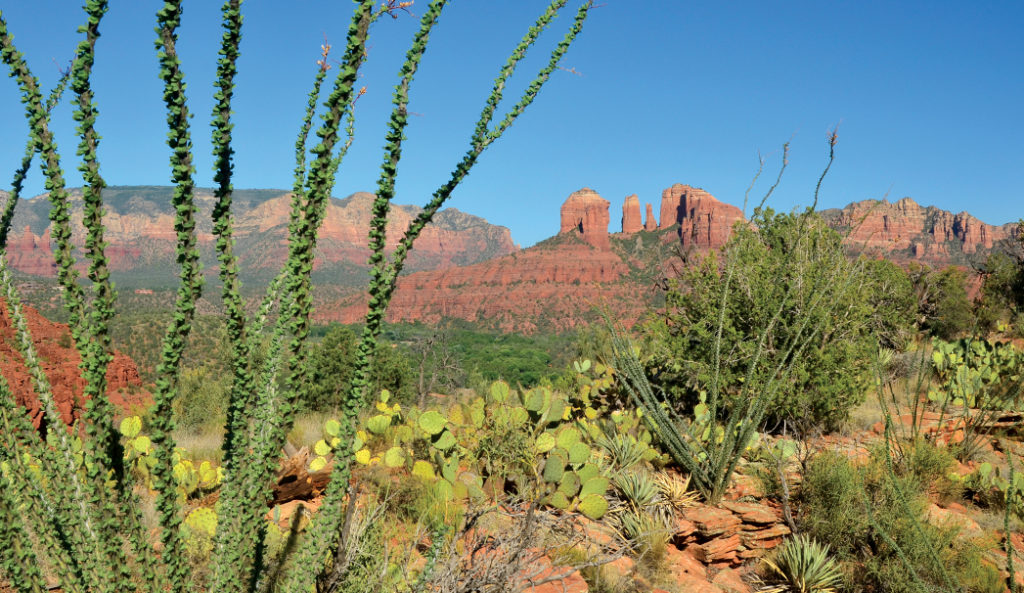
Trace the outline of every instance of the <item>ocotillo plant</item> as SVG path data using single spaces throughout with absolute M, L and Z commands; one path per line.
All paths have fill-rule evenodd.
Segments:
M 181 0 L 166 0 L 157 14 L 156 47 L 168 125 L 179 284 L 157 371 L 150 433 L 154 463 L 149 474 L 155 491 L 157 536 L 151 535 L 143 518 L 143 497 L 123 463 L 122 445 L 106 393 L 105 374 L 112 355 L 108 329 L 116 299 L 105 254 L 97 114 L 90 81 L 101 21 L 107 10 L 106 0 L 87 0 L 84 34 L 67 77 L 75 96 L 82 174 L 87 278 L 79 278 L 73 253 L 70 201 L 49 116 L 63 89 L 64 79 L 45 104 L 36 79 L 15 43 L 0 11 L 0 56 L 19 85 L 31 136 L 1 219 L 0 244 L 5 242 L 26 171 L 37 152 L 50 196 L 54 257 L 75 347 L 81 356 L 89 407 L 76 426 L 65 429 L 32 341 L 4 253 L 0 253 L 0 282 L 21 355 L 43 408 L 47 430 L 35 431 L 4 378 L 0 379 L 0 573 L 19 591 L 44 592 L 49 576 L 68 592 L 116 591 L 183 592 L 198 582 L 186 557 L 182 531 L 183 506 L 175 491 L 172 401 L 176 398 L 183 352 L 203 285 L 197 244 L 192 135 L 185 82 L 177 49 L 177 32 L 182 12 Z M 357 0 L 329 95 L 319 109 L 321 89 L 328 76 L 327 45 L 323 49 L 297 142 L 287 259 L 255 315 L 246 315 L 232 240 L 232 192 L 231 103 L 242 29 L 241 0 L 227 0 L 222 7 L 223 27 L 212 118 L 216 200 L 213 223 L 233 372 L 223 449 L 225 474 L 220 492 L 210 588 L 217 591 L 307 591 L 338 580 L 334 562 L 344 552 L 338 528 L 345 511 L 351 447 L 340 447 L 325 501 L 292 559 L 276 559 L 270 571 L 263 553 L 263 509 L 301 388 L 303 345 L 309 333 L 312 304 L 311 270 L 318 234 L 339 168 L 353 138 L 353 104 L 362 93 L 356 85 L 373 24 L 381 17 L 408 8 L 409 2 Z M 385 235 L 398 169 L 412 83 L 447 0 L 434 0 L 426 7 L 399 75 L 370 229 L 370 303 L 352 391 L 346 398 L 340 438 L 352 439 L 354 418 L 362 409 L 374 346 L 399 273 L 417 237 L 490 144 L 499 138 L 534 99 L 580 31 L 593 3 L 583 1 L 570 28 L 518 101 L 493 125 L 505 86 L 516 67 L 568 0 L 552 0 L 501 69 L 472 134 L 466 154 L 405 233 L 390 260 L 385 255 Z M 256 362 L 253 345 L 265 337 L 270 332 L 269 354 Z M 323 117 L 313 147 L 308 141 L 317 112 Z

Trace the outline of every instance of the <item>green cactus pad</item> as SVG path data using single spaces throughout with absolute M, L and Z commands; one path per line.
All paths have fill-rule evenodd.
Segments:
M 550 483 L 556 483 L 561 480 L 565 472 L 565 465 L 566 461 L 564 457 L 560 455 L 553 454 L 548 456 L 545 462 L 543 473 L 543 478 Z
M 524 402 L 523 402 L 525 409 L 531 412 L 541 412 L 545 407 L 545 394 L 539 389 L 534 389 L 524 393 Z
M 412 474 L 426 480 L 432 480 L 436 477 L 432 466 L 428 461 L 418 460 L 413 465 Z
M 591 478 L 601 475 L 601 469 L 592 463 L 586 464 L 575 472 L 580 477 L 580 481 L 586 481 Z
M 444 429 L 434 440 L 432 444 L 436 448 L 443 451 L 447 451 L 453 448 L 458 443 L 450 431 Z
M 439 479 L 434 484 L 433 488 L 434 494 L 439 500 L 446 501 L 452 501 L 455 497 L 454 487 L 451 483 L 444 479 Z
M 329 436 L 333 437 L 337 437 L 340 431 L 341 427 L 340 422 L 335 419 L 330 419 L 325 422 L 324 427 L 324 432 Z
M 603 496 L 607 491 L 610 485 L 610 483 L 608 479 L 602 476 L 597 476 L 583 481 L 579 494 L 581 499 L 589 495 L 596 495 Z
M 456 482 L 456 473 L 458 469 L 459 459 L 457 455 L 456 455 L 451 458 L 440 465 L 442 477 L 450 482 Z
M 327 461 L 325 457 L 318 456 L 311 461 L 309 465 L 309 470 L 312 472 L 317 472 L 323 469 L 327 465 Z
M 547 497 L 546 502 L 551 506 L 558 509 L 563 510 L 567 509 L 570 501 L 566 495 L 560 491 L 557 491 Z
M 502 403 L 506 401 L 509 395 L 510 391 L 508 383 L 501 381 L 494 381 L 490 387 L 490 396 L 493 402 Z
M 576 465 L 583 464 L 590 458 L 591 450 L 585 443 L 577 442 L 567 449 L 569 454 L 568 457 L 569 463 Z
M 535 445 L 535 450 L 539 453 L 545 453 L 553 449 L 556 444 L 556 440 L 549 432 L 545 432 L 538 435 Z
M 386 466 L 391 468 L 395 468 L 403 466 L 405 462 L 405 453 L 403 447 L 395 446 L 387 450 L 383 459 Z
M 217 520 L 217 515 L 213 509 L 206 507 L 201 507 L 193 510 L 185 519 L 185 525 L 195 533 L 200 533 L 212 538 L 216 534 Z
M 140 435 L 135 438 L 131 441 L 131 445 L 137 452 L 142 453 L 147 453 L 150 449 L 152 445 L 150 439 L 144 435 Z
M 558 486 L 558 492 L 559 492 L 570 498 L 576 495 L 580 488 L 580 480 L 575 472 L 565 472 L 563 477 Z
M 421 429 L 429 435 L 433 436 L 441 433 L 447 423 L 447 419 L 437 411 L 432 410 L 424 413 L 419 417 L 418 423 Z
M 557 443 L 559 447 L 567 450 L 580 441 L 580 434 L 578 430 L 571 426 L 567 426 L 560 431 L 557 438 Z
M 142 425 L 140 416 L 130 416 L 125 418 L 121 421 L 119 429 L 121 434 L 128 439 L 134 438 L 141 430 Z
M 314 448 L 314 452 L 316 455 L 323 456 L 329 455 L 332 451 L 332 449 L 328 443 L 321 439 L 315 443 Z
M 604 516 L 608 509 L 608 502 L 604 497 L 598 494 L 591 493 L 581 497 L 578 507 L 580 511 L 587 517 L 593 520 L 597 520 Z
M 390 427 L 391 421 L 391 417 L 383 414 L 378 414 L 369 418 L 366 423 L 366 427 L 369 432 L 377 435 L 381 435 Z
M 448 418 L 450 422 L 456 425 L 464 425 L 466 422 L 465 416 L 462 405 L 456 405 L 451 407 L 448 411 Z
M 517 406 L 509 409 L 509 417 L 510 423 L 514 426 L 523 426 L 529 419 L 529 412 L 523 407 Z

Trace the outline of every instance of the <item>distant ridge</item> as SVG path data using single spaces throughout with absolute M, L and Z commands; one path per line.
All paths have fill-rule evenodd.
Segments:
M 160 277 L 175 282 L 172 188 L 164 186 L 117 186 L 104 189 L 106 235 L 111 268 L 119 285 L 148 287 Z M 281 189 L 245 189 L 233 191 L 236 247 L 244 279 L 266 279 L 280 268 L 287 254 L 287 230 L 291 193 Z M 414 271 L 465 265 L 517 251 L 508 228 L 489 224 L 486 220 L 451 208 L 439 211 L 433 223 L 427 226 L 409 257 L 407 270 Z M 369 253 L 366 246 L 373 194 L 355 193 L 343 199 L 331 198 L 319 239 L 315 270 L 320 280 L 343 285 L 357 285 L 366 281 L 365 268 Z M 12 267 L 28 275 L 55 276 L 51 250 L 47 194 L 19 203 L 12 226 L 8 254 Z M 212 189 L 196 188 L 196 202 L 200 212 L 196 226 L 207 274 L 215 270 L 211 212 L 215 200 Z M 394 204 L 388 231 L 388 248 L 392 250 L 409 223 L 420 211 L 419 207 Z M 81 189 L 71 189 L 73 240 L 77 246 L 83 244 Z

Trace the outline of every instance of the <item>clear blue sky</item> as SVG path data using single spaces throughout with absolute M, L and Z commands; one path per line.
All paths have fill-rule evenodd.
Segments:
M 781 144 L 792 137 L 791 166 L 772 204 L 779 210 L 807 204 L 826 155 L 827 130 L 840 123 L 837 161 L 823 187 L 823 208 L 863 199 L 906 196 L 953 211 L 967 210 L 989 223 L 1004 223 L 1024 216 L 1024 34 L 1024 2 L 820 2 L 708 2 L 603 0 L 563 63 L 581 74 L 559 71 L 506 138 L 491 148 L 449 204 L 510 228 L 515 240 L 526 246 L 558 232 L 558 207 L 570 192 L 589 185 L 612 202 L 612 231 L 617 230 L 622 198 L 634 192 L 657 207 L 661 189 L 678 182 L 702 187 L 725 201 L 739 204 L 763 152 L 774 174 Z M 467 139 L 499 65 L 545 4 L 536 0 L 454 0 L 436 29 L 412 94 L 413 118 L 400 174 L 397 202 L 423 203 L 465 150 Z M 324 34 L 340 51 L 348 21 L 349 1 L 248 0 L 236 100 L 236 188 L 290 188 L 293 142 Z M 102 172 L 109 184 L 167 184 L 169 179 L 161 92 L 152 40 L 157 1 L 113 0 L 102 29 L 94 81 L 99 104 Z M 359 101 L 357 139 L 338 179 L 335 195 L 374 190 L 393 81 L 417 20 L 409 16 L 376 24 L 364 78 L 369 93 Z M 0 0 L 8 26 L 46 88 L 53 84 L 78 41 L 79 3 L 68 0 Z M 199 184 L 211 185 L 208 124 L 217 46 L 220 38 L 219 0 L 187 1 L 179 45 L 191 94 Z M 0 183 L 6 185 L 21 156 L 26 130 L 14 80 L 0 79 Z M 55 124 L 70 185 L 78 185 L 70 109 L 65 101 Z M 570 23 L 570 6 L 516 80 L 521 86 Z M 42 179 L 34 172 L 26 194 L 42 193 Z M 419 15 L 427 0 L 418 0 L 412 10 Z

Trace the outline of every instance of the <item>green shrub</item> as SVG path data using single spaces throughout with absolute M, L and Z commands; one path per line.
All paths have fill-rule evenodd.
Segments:
M 1002 588 L 997 570 L 982 560 L 991 543 L 969 541 L 958 538 L 958 528 L 939 528 L 924 521 L 929 483 L 921 477 L 934 476 L 939 467 L 949 466 L 946 455 L 925 453 L 917 450 L 927 444 L 906 448 L 910 453 L 890 468 L 884 448 L 875 448 L 868 463 L 856 465 L 842 455 L 826 451 L 812 459 L 801 487 L 799 523 L 804 533 L 831 547 L 844 568 L 849 588 L 914 593 L 936 590 L 947 591 L 998 591 Z
M 720 256 L 714 254 L 684 268 L 680 277 L 669 280 L 664 317 L 646 326 L 653 354 L 647 366 L 663 388 L 683 407 L 696 405 L 699 392 L 710 391 L 716 382 L 727 399 L 720 413 L 724 416 L 741 397 L 745 384 L 768 384 L 781 367 L 788 378 L 777 387 L 767 407 L 766 418 L 771 424 L 785 419 L 802 425 L 836 427 L 846 418 L 849 411 L 863 401 L 880 332 L 897 341 L 910 325 L 904 314 L 881 315 L 894 307 L 884 306 L 876 295 L 883 285 L 875 282 L 863 263 L 849 261 L 840 237 L 815 214 L 776 214 L 769 209 L 755 214 L 751 226 L 738 225 Z M 807 334 L 816 331 L 816 339 L 805 344 Z M 789 347 L 800 344 L 799 353 Z

